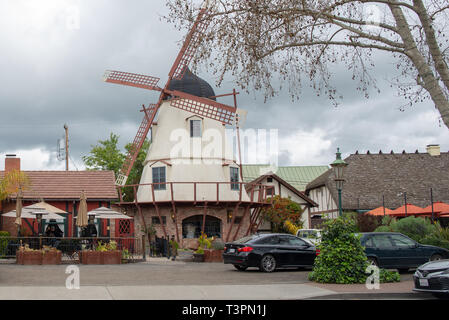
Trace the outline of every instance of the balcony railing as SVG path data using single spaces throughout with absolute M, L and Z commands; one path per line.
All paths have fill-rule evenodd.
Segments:
M 201 202 L 217 203 L 224 202 L 246 202 L 262 204 L 266 204 L 272 193 L 268 193 L 267 191 L 274 188 L 273 186 L 268 186 L 261 184 L 255 184 L 240 182 L 162 182 L 160 183 L 134 184 L 133 185 L 117 186 L 120 200 L 120 203 L 149 202 L 175 202 L 179 201 L 196 203 Z M 143 194 L 145 199 L 137 199 L 136 195 L 142 197 Z

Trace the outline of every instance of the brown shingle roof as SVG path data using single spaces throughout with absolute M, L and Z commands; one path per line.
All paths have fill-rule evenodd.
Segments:
M 42 198 L 46 200 L 55 199 L 65 200 L 74 199 L 79 199 L 82 190 L 85 190 L 88 200 L 94 199 L 103 200 L 113 200 L 118 198 L 117 191 L 115 187 L 115 179 L 113 171 L 22 171 L 30 178 L 30 187 L 24 191 L 24 199 L 38 199 Z M 4 171 L 0 171 L 0 178 L 4 176 Z M 11 198 L 15 198 L 14 194 Z
M 431 156 L 427 153 L 411 153 L 389 154 L 352 154 L 344 160 L 348 163 L 345 173 L 345 182 L 342 193 L 342 204 L 344 209 L 351 210 L 370 210 L 382 205 L 382 194 L 385 199 L 385 207 L 394 209 L 404 204 L 403 191 L 407 196 L 407 202 L 421 207 L 425 207 L 430 204 L 430 188 L 432 188 L 434 201 L 449 202 L 449 153 L 442 153 L 438 156 Z M 306 194 L 312 189 L 325 185 L 330 191 L 334 199 L 337 199 L 337 192 L 331 169 L 307 185 Z

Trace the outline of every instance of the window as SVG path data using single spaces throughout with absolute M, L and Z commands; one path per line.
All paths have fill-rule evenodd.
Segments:
M 152 224 L 157 225 L 155 224 L 160 224 L 159 216 L 152 216 Z M 166 216 L 161 216 L 162 221 L 165 226 L 166 224 Z
M 406 237 L 399 235 L 391 235 L 390 237 L 392 241 L 394 246 L 403 248 L 407 248 L 415 246 L 415 242 L 412 240 Z
M 156 167 L 152 168 L 152 178 L 153 183 L 165 183 L 166 181 L 166 172 L 165 167 Z M 155 184 L 154 186 L 154 190 L 164 190 L 166 189 L 166 185 L 164 184 Z
M 258 241 L 257 240 L 257 244 L 272 245 L 280 244 L 279 243 L 279 237 L 277 236 L 273 236 L 269 237 L 266 237 Z
M 234 167 L 230 167 L 230 174 L 231 182 L 239 182 L 239 169 Z M 239 190 L 239 184 L 237 183 L 232 183 L 231 186 L 231 190 Z
M 184 219 L 182 222 L 182 230 L 183 238 L 191 239 L 200 237 L 203 223 L 203 215 L 197 215 Z M 210 216 L 206 216 L 204 228 L 204 233 L 209 237 L 214 237 L 221 238 L 221 220 L 215 217 Z
M 372 240 L 375 247 L 380 248 L 391 249 L 393 248 L 392 244 L 388 235 L 384 234 L 385 235 L 376 235 L 372 237 Z
M 304 241 L 296 237 L 291 236 L 287 236 L 289 237 L 286 237 L 288 241 L 288 244 L 292 246 L 304 246 L 307 244 Z
M 190 120 L 190 137 L 201 137 L 201 120 Z
M 240 224 L 241 223 L 242 217 L 235 217 L 234 222 L 234 224 Z
M 269 183 L 273 182 L 273 178 L 269 177 L 267 179 L 268 184 Z
M 267 188 L 266 191 L 267 196 L 271 196 L 274 195 L 274 187 L 272 188 Z

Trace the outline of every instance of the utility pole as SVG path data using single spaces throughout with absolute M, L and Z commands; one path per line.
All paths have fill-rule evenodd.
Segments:
M 65 134 L 65 147 L 66 165 L 66 171 L 70 170 L 69 169 L 69 159 L 68 142 L 68 128 L 67 124 L 64 124 Z

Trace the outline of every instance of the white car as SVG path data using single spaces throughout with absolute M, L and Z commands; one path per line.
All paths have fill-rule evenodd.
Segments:
M 299 231 L 298 229 L 296 236 L 303 239 L 307 240 L 315 245 L 317 245 L 320 243 L 321 239 L 321 230 L 317 229 L 300 229 Z

